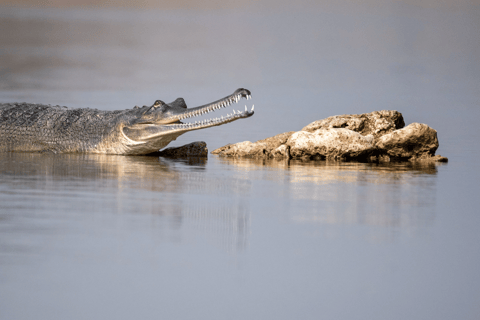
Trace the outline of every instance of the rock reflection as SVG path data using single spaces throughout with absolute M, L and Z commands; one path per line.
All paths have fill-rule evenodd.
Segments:
M 245 159 L 218 158 L 225 164 L 231 165 L 240 177 L 247 177 L 251 179 L 262 179 L 274 181 L 281 185 L 281 197 L 293 200 L 286 203 L 291 206 L 285 210 L 293 221 L 307 223 L 342 224 L 351 224 L 407 228 L 411 230 L 431 225 L 435 216 L 437 166 L 442 164 L 430 163 L 398 163 L 382 164 L 343 162 L 311 161 L 292 160 L 288 161 Z
M 391 183 L 395 181 L 404 179 L 409 175 L 417 175 L 422 174 L 435 175 L 437 172 L 437 166 L 443 165 L 442 163 L 430 162 L 422 162 L 412 163 L 408 162 L 394 163 L 365 163 L 353 162 L 319 161 L 285 160 L 239 158 L 217 157 L 224 163 L 233 165 L 239 170 L 251 171 L 269 169 L 287 170 L 294 178 L 293 182 L 299 182 L 306 181 L 321 184 L 340 181 L 354 183 L 354 182 L 365 181 L 369 183 Z

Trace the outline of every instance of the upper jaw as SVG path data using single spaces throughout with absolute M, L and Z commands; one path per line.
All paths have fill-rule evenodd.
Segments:
M 247 100 L 251 99 L 251 93 L 248 89 L 239 88 L 232 94 L 208 104 L 193 108 L 188 109 L 184 107 L 182 108 L 174 107 L 169 110 L 169 114 L 166 118 L 162 119 L 164 124 L 170 124 L 177 123 L 181 120 L 206 114 L 219 109 L 227 107 L 233 103 L 237 103 L 243 98 L 247 99 Z M 249 116 L 253 115 L 253 107 L 251 112 L 248 112 L 246 107 L 244 112 L 238 111 L 238 114 L 235 110 L 231 115 L 226 116 L 229 117 L 231 116 L 234 117 L 237 115 Z M 214 119 L 210 119 L 211 122 Z
M 176 130 L 193 130 L 213 126 L 224 124 L 242 118 L 248 118 L 254 114 L 254 107 L 249 111 L 245 105 L 245 111 L 237 111 L 233 110 L 233 112 L 225 117 L 215 118 L 189 123 L 182 123 L 180 120 L 203 115 L 219 109 L 224 108 L 234 103 L 238 103 L 243 98 L 248 100 L 252 98 L 250 90 L 239 88 L 232 94 L 208 104 L 207 104 L 194 108 L 187 109 L 186 106 L 182 108 L 177 107 L 169 108 L 168 116 L 162 119 L 162 124 Z

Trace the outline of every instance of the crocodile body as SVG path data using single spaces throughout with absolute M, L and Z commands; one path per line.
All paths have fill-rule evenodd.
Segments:
M 181 120 L 201 115 L 229 105 L 243 98 L 250 99 L 250 91 L 243 89 L 238 89 L 233 94 L 209 104 L 194 108 L 188 108 L 181 97 L 170 103 L 157 100 L 152 106 L 136 107 L 132 109 L 112 111 L 103 111 L 89 108 L 71 109 L 65 107 L 24 103 L 12 103 L 0 104 L 0 152 L 18 151 L 23 152 L 84 153 L 139 155 L 151 153 L 163 148 L 182 134 L 186 132 L 220 125 L 253 115 L 253 111 L 234 112 L 226 117 L 211 119 L 193 123 L 182 123 Z

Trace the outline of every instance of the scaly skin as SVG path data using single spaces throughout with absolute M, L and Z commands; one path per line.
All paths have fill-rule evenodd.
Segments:
M 0 152 L 18 151 L 23 152 L 84 153 L 138 155 L 151 153 L 163 148 L 182 134 L 186 132 L 220 125 L 254 115 L 253 106 L 251 111 L 235 112 L 222 119 L 211 119 L 198 123 L 182 123 L 181 120 L 207 113 L 226 106 L 241 99 L 250 97 L 250 91 L 243 89 L 238 89 L 233 94 L 209 104 L 194 108 L 188 109 L 183 99 L 179 98 L 172 102 L 167 104 L 158 99 L 152 106 L 136 107 L 132 109 L 112 111 L 104 111 L 86 108 L 78 109 L 69 109 L 65 107 L 23 103 L 12 103 L 0 104 Z

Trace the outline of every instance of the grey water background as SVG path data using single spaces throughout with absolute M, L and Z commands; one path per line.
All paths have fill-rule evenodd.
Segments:
M 97 155 L 0 154 L 0 319 L 422 319 L 480 319 L 480 237 L 478 148 L 480 111 L 480 8 L 474 1 L 381 1 L 295 2 L 220 2 L 204 7 L 189 2 L 180 6 L 145 1 L 141 7 L 115 6 L 105 1 L 101 7 L 63 6 L 57 8 L 33 7 L 27 2 L 6 2 L 0 8 L 0 102 L 22 101 L 113 110 L 150 104 L 158 98 L 170 102 L 181 95 L 190 107 L 213 101 L 243 86 L 252 91 L 255 116 L 231 124 L 185 134 L 170 145 L 204 140 L 211 150 L 232 142 L 254 141 L 286 131 L 299 130 L 312 121 L 334 115 L 394 109 L 403 113 L 406 123 L 422 122 L 437 130 L 440 144 L 437 154 L 449 157 L 449 164 L 376 164 L 225 159 L 210 155 L 208 159 L 172 160 L 162 158 Z

